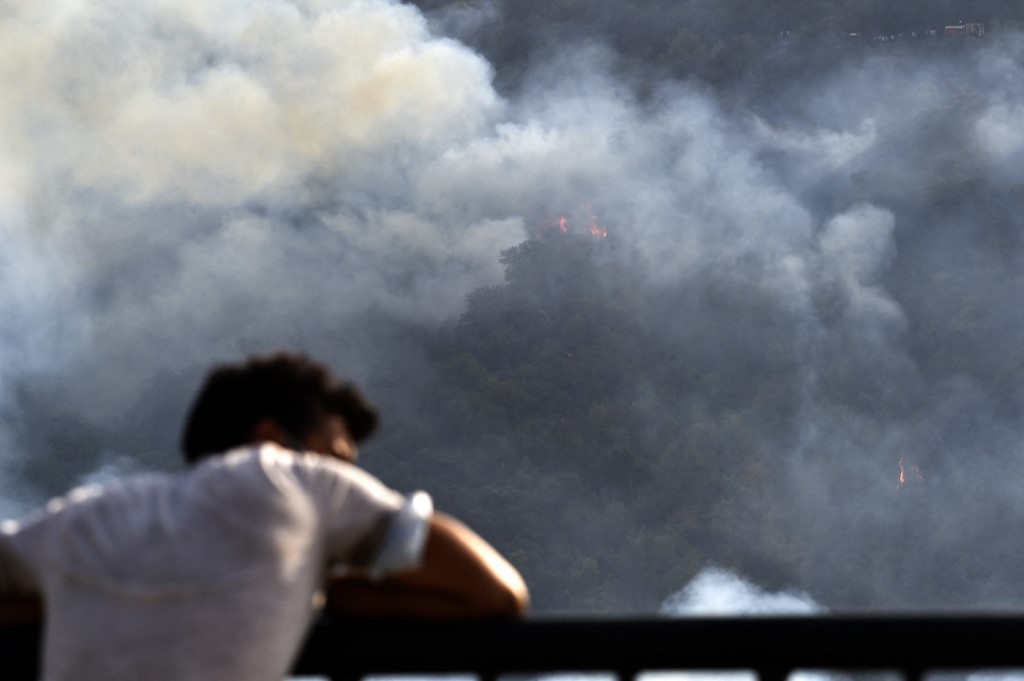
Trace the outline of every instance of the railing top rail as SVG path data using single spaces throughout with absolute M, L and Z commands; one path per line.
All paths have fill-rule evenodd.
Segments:
M 845 671 L 894 670 L 912 678 L 926 671 L 1024 669 L 1024 614 L 899 614 L 666 618 L 532 618 L 520 621 L 457 622 L 321 619 L 312 630 L 294 670 L 296 674 L 313 674 L 348 679 L 370 674 L 474 673 L 486 678 L 502 673 L 576 672 L 614 672 L 625 678 L 642 671 L 689 670 L 754 670 L 764 678 L 778 679 L 797 668 Z M 38 672 L 39 629 L 21 626 L 0 628 L 0 651 L 5 679 L 33 679 Z
M 910 672 L 932 669 L 1024 668 L 1024 617 L 1017 615 L 864 615 L 595 619 L 570 618 L 478 623 L 366 622 L 324 621 L 312 634 L 298 668 L 372 673 L 459 672 L 613 671 L 621 673 L 651 670 L 729 670 L 742 669 L 783 671 L 801 669 L 870 670 L 892 669 Z

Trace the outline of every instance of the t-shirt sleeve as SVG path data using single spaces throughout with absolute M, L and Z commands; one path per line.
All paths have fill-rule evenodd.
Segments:
M 392 517 L 381 539 L 373 552 L 373 556 L 367 567 L 372 578 L 378 578 L 397 572 L 415 567 L 420 564 L 429 531 L 429 522 L 433 509 L 432 499 L 426 492 L 418 491 L 406 499 L 402 506 Z
M 321 521 L 325 535 L 325 546 L 328 560 L 336 565 L 363 568 L 376 578 L 416 567 L 421 562 L 433 507 L 429 494 L 418 492 L 406 497 L 390 489 L 369 473 L 347 463 L 326 460 L 317 461 L 312 490 L 322 514 Z

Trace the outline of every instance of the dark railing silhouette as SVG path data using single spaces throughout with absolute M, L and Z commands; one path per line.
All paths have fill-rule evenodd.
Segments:
M 839 672 L 899 672 L 908 681 L 918 681 L 929 672 L 1024 670 L 1024 616 L 1010 615 L 829 615 L 817 617 L 802 616 L 611 619 L 528 619 L 520 621 L 445 622 L 321 619 L 313 628 L 293 671 L 297 675 L 317 675 L 348 681 L 370 674 L 432 674 L 471 673 L 486 681 L 501 675 L 567 672 L 610 672 L 627 681 L 644 671 L 709 671 L 750 670 L 763 681 L 782 681 L 794 670 L 819 670 Z M 0 677 L 6 681 L 35 680 L 38 675 L 39 629 L 31 626 L 5 626 L 0 631 Z

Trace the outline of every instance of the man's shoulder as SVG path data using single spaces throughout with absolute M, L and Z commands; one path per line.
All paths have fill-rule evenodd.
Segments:
M 115 503 L 123 501 L 130 503 L 133 498 L 147 499 L 161 490 L 168 489 L 177 484 L 179 478 L 176 474 L 152 472 L 134 474 L 100 483 L 94 482 L 77 486 L 64 494 L 50 499 L 46 504 L 17 520 L 5 520 L 1 527 L 6 534 L 12 534 L 20 528 L 49 518 L 83 511 L 94 506 Z
M 385 485 L 373 475 L 348 462 L 318 453 L 294 451 L 272 442 L 264 442 L 234 449 L 201 464 L 192 472 L 195 478 L 220 478 L 226 485 L 230 479 L 245 484 L 259 485 L 268 482 L 276 486 L 296 484 L 314 491 L 335 491 L 340 487 L 348 488 L 352 486 L 374 489 L 386 489 Z

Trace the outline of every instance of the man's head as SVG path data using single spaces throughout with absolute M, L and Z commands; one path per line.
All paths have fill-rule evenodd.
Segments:
M 211 372 L 190 410 L 182 436 L 182 446 L 186 461 L 194 463 L 207 457 L 251 442 L 271 440 L 290 447 L 310 450 L 351 460 L 356 456 L 355 444 L 370 436 L 377 426 L 376 411 L 353 385 L 338 381 L 325 366 L 299 354 L 279 353 L 274 355 L 253 357 L 243 363 L 218 366 Z

